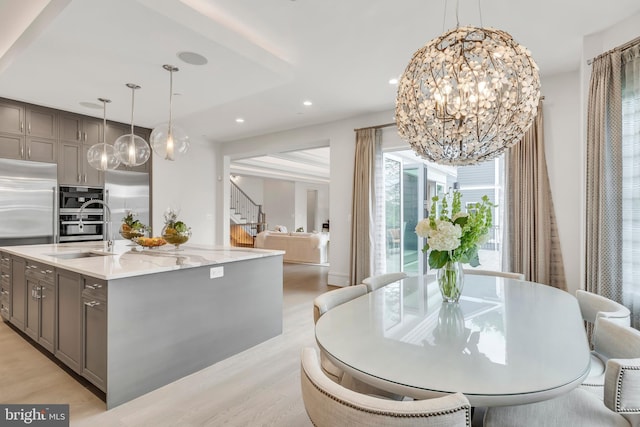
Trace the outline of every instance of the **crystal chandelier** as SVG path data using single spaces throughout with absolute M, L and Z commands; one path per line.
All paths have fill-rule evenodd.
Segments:
M 120 165 L 120 161 L 113 146 L 106 143 L 106 131 L 107 127 L 106 122 L 106 104 L 112 102 L 108 99 L 102 98 L 97 99 L 103 103 L 103 142 L 92 145 L 87 152 L 87 159 L 89 164 L 94 168 L 101 171 L 112 170 L 116 169 Z
M 177 155 L 185 154 L 188 150 L 190 145 L 188 137 L 182 129 L 174 125 L 172 121 L 173 74 L 180 70 L 176 67 L 171 65 L 163 65 L 164 69 L 170 72 L 170 85 L 169 108 L 169 121 L 154 128 L 150 137 L 150 141 L 154 152 L 166 160 L 174 161 Z
M 130 133 L 122 136 L 118 137 L 114 143 L 114 148 L 119 159 L 125 166 L 138 166 L 143 164 L 150 158 L 150 148 L 148 144 L 144 139 L 134 133 L 134 102 L 135 90 L 140 89 L 140 85 L 129 83 L 125 85 L 132 90 L 131 113 L 131 126 Z
M 535 118 L 540 95 L 540 84 L 537 66 L 527 49 L 513 40 L 508 33 L 494 29 L 468 26 L 456 28 L 432 40 L 414 54 L 399 83 L 396 104 L 396 122 L 400 136 L 409 142 L 413 150 L 424 159 L 445 165 L 465 165 L 478 163 L 495 158 L 506 149 L 519 142 Z

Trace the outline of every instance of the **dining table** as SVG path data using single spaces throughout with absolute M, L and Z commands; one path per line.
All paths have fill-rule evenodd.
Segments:
M 462 392 L 474 407 L 483 407 L 524 404 L 554 398 L 579 386 L 588 375 L 590 367 L 590 350 L 580 310 L 576 298 L 567 292 L 544 284 L 500 277 L 466 274 L 461 299 L 456 303 L 443 302 L 435 276 L 425 275 L 408 277 L 333 308 L 324 314 L 316 323 L 315 334 L 318 346 L 333 363 L 354 378 L 386 391 L 416 399 L 432 398 L 449 393 Z

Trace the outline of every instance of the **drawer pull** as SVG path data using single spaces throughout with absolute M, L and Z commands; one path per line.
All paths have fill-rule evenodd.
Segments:
M 85 305 L 89 307 L 93 307 L 101 304 L 97 301 L 87 301 L 89 302 L 84 302 L 84 306 Z
M 102 288 L 102 285 L 97 283 L 92 284 L 94 285 L 86 285 L 86 288 L 94 290 Z

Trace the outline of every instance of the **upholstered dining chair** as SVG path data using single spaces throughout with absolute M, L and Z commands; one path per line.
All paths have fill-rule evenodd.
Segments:
M 315 427 L 333 427 L 337 426 L 364 427 L 428 426 L 433 427 L 442 427 L 471 426 L 471 408 L 468 400 L 463 394 L 457 393 L 427 400 L 397 401 L 382 399 L 353 391 L 331 381 L 321 369 L 315 349 L 309 347 L 302 349 L 301 362 L 301 387 L 304 404 L 309 417 Z
M 323 293 L 314 299 L 314 308 L 313 312 L 314 322 L 315 324 L 321 316 L 331 309 L 337 306 L 363 295 L 367 294 L 367 287 L 361 283 L 360 285 L 350 286 L 340 288 Z M 342 379 L 344 372 L 330 361 L 322 351 L 321 353 L 321 366 L 326 375 L 330 377 L 335 382 L 340 383 Z
M 586 380 L 584 381 L 583 386 L 601 396 L 604 383 L 604 375 L 606 360 L 610 357 L 624 357 L 628 352 L 622 353 L 618 347 L 609 348 L 608 340 L 605 340 L 604 333 L 597 334 L 596 328 L 597 318 L 606 318 L 611 321 L 623 326 L 630 326 L 630 310 L 624 306 L 608 298 L 589 292 L 582 290 L 577 290 L 576 295 L 582 315 L 584 321 L 591 325 L 593 350 L 591 354 L 591 370 Z M 640 352 L 635 352 L 632 357 L 640 357 Z
M 484 421 L 484 427 L 542 426 L 551 427 L 579 426 L 584 427 L 623 426 L 640 426 L 640 355 L 637 351 L 640 347 L 640 332 L 632 328 L 619 325 L 605 318 L 598 318 L 595 340 L 602 349 L 606 348 L 611 357 L 607 360 L 604 378 L 603 399 L 583 388 L 577 388 L 566 394 L 553 399 L 531 404 L 507 407 L 493 407 L 486 410 Z
M 374 395 L 395 400 L 402 400 L 403 396 L 382 390 L 360 381 L 354 378 L 332 363 L 321 349 L 320 357 L 322 370 L 331 380 L 348 388 L 364 394 Z M 367 287 L 363 284 L 349 286 L 325 292 L 314 299 L 314 323 L 317 323 L 318 319 L 328 311 L 338 306 L 363 295 L 367 294 Z
M 525 280 L 524 274 L 520 273 L 510 272 L 496 271 L 476 269 L 463 269 L 463 273 L 466 275 L 473 275 L 494 276 L 508 278 L 519 280 Z
M 395 272 L 391 273 L 387 273 L 368 277 L 362 280 L 362 284 L 366 285 L 368 289 L 368 292 L 371 292 L 389 284 L 403 279 L 407 277 L 407 274 L 403 272 Z

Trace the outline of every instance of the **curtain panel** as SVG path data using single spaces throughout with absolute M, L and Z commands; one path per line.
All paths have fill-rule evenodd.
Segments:
M 544 148 L 542 103 L 540 103 L 535 121 L 520 142 L 509 149 L 506 156 L 506 178 L 505 182 L 508 205 L 506 209 L 506 247 L 508 252 L 505 258 L 505 270 L 523 273 L 528 280 L 546 284 L 565 290 L 567 289 L 564 271 L 563 260 L 548 175 Z
M 379 217 L 381 209 L 377 208 L 380 204 L 380 198 L 377 194 L 380 184 L 376 184 L 376 169 L 380 170 L 381 160 L 381 138 L 382 132 L 378 129 L 369 128 L 356 130 L 352 209 L 351 240 L 350 284 L 355 285 L 361 283 L 363 279 L 373 274 L 376 266 L 380 261 L 380 255 L 376 256 L 377 242 L 384 241 L 384 232 L 380 225 Z
M 590 82 L 587 117 L 586 178 L 586 257 L 585 261 L 586 277 L 586 290 L 622 303 L 622 250 L 622 140 L 621 53 L 615 50 L 595 59 L 592 64 L 592 73 Z

